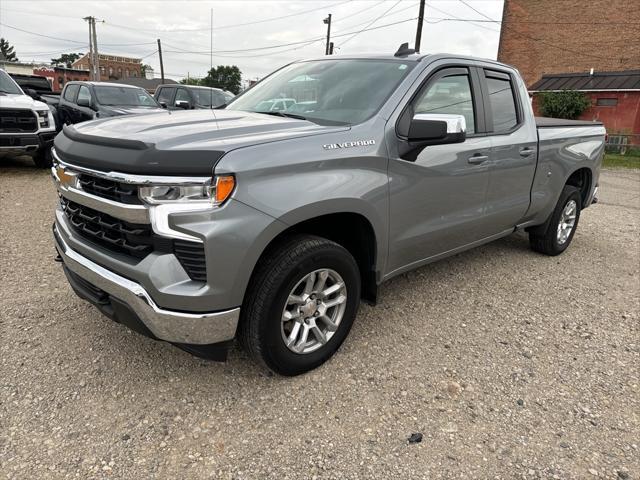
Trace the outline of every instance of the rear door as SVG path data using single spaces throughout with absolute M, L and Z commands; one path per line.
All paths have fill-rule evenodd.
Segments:
M 513 227 L 522 219 L 530 205 L 530 194 L 537 161 L 537 132 L 530 105 L 526 89 L 519 78 L 514 72 L 492 67 L 479 69 L 484 94 L 487 129 L 491 142 L 491 152 L 489 164 L 489 187 L 487 195 L 487 220 L 500 229 L 507 229 Z
M 482 239 L 490 234 L 484 222 L 485 198 L 488 185 L 488 161 L 490 153 L 490 141 L 484 134 L 484 117 L 481 91 L 477 76 L 472 66 L 451 66 L 442 68 L 428 75 L 401 115 L 400 120 L 392 125 L 394 132 L 386 137 L 391 140 L 389 169 L 390 193 L 390 243 L 388 272 L 391 273 L 446 252 Z M 468 136 L 463 143 L 427 146 L 409 155 L 401 155 L 403 138 L 396 128 L 406 116 L 410 118 L 419 113 L 456 114 L 465 116 Z

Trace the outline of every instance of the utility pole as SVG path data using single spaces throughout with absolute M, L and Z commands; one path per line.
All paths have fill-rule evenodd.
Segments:
M 94 57 L 95 81 L 101 81 L 101 75 L 99 63 L 99 54 L 97 40 L 96 25 L 96 21 L 95 17 L 91 17 L 93 18 L 93 43 Z
M 98 55 L 97 37 L 95 25 L 96 21 L 95 17 L 89 16 L 82 18 L 89 23 L 89 55 L 90 74 L 91 80 L 96 81 L 100 81 L 99 54 Z
M 164 72 L 163 61 L 161 45 L 161 40 L 157 38 L 158 50 L 159 58 L 161 74 L 161 81 L 163 85 L 165 82 Z
M 330 47 L 330 38 L 331 24 L 332 14 L 328 14 L 328 17 L 323 20 L 323 23 L 327 25 L 327 35 L 326 42 L 325 55 L 331 55 L 330 50 L 332 50 Z
M 422 29 L 424 21 L 425 0 L 420 0 L 419 14 L 416 34 L 415 45 L 415 51 L 418 52 L 420 51 L 421 40 L 422 34 Z
M 94 53 L 92 27 L 92 17 L 84 17 L 83 20 L 88 21 L 89 27 L 89 51 L 88 55 L 90 75 L 90 79 L 95 82 L 94 69 Z M 66 77 L 65 82 L 66 84 Z

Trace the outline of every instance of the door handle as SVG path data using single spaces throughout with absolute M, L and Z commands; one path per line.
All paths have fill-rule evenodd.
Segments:
M 468 158 L 468 163 L 474 165 L 482 164 L 483 163 L 487 161 L 489 157 L 486 155 L 478 154 L 474 154 L 474 155 Z
M 530 148 L 526 147 L 521 149 L 520 148 L 519 154 L 524 157 L 528 156 L 536 152 L 534 148 Z

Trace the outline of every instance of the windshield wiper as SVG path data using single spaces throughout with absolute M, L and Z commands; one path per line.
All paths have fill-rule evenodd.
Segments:
M 292 118 L 302 120 L 308 120 L 307 117 L 300 115 L 285 112 L 279 111 L 258 111 L 255 113 L 268 114 L 266 115 L 278 116 L 288 118 Z

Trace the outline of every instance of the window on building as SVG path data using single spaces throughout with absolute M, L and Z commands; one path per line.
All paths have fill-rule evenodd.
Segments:
M 596 102 L 597 107 L 598 106 L 617 106 L 618 102 L 618 98 L 598 98 Z
M 125 71 L 125 76 L 128 78 L 130 75 L 130 70 L 127 68 Z
M 133 76 L 135 79 L 138 75 L 137 71 L 133 71 Z
M 58 79 L 58 83 L 61 89 L 63 87 L 64 83 L 64 78 L 61 76 L 59 76 Z
M 113 67 L 109 66 L 109 77 L 112 77 L 114 73 L 114 71 Z
M 518 124 L 518 117 L 513 88 L 509 75 L 498 72 L 485 71 L 486 80 L 489 96 L 489 102 L 491 107 L 493 122 L 493 133 L 506 133 Z
M 464 115 L 467 129 L 467 133 L 471 134 L 475 132 L 475 118 L 472 93 L 470 83 L 470 79 L 468 75 L 451 75 L 439 79 L 432 83 L 416 102 L 415 113 L 449 114 Z

